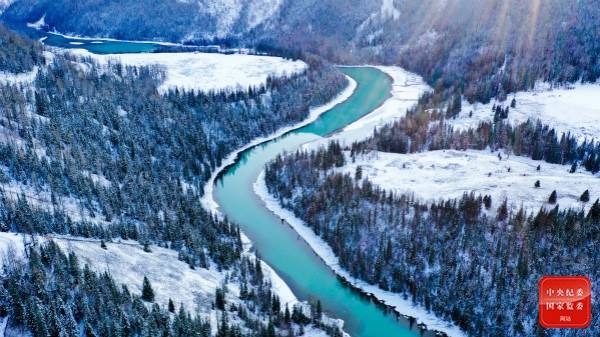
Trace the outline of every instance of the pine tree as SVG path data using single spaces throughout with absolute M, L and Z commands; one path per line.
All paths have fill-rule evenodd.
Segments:
M 539 180 L 537 180 L 534 185 L 535 188 L 540 188 L 541 184 Z
M 580 197 L 580 201 L 585 203 L 589 202 L 590 198 L 589 190 L 585 190 L 581 196 Z
M 554 190 L 549 197 L 548 202 L 551 204 L 555 204 L 557 200 L 557 194 L 555 190 Z
M 224 310 L 225 308 L 225 297 L 224 292 L 221 288 L 217 288 L 216 290 L 215 299 L 215 307 L 219 310 Z
M 516 100 L 513 96 L 513 100 L 512 98 L 510 106 L 512 108 L 516 108 Z
M 175 307 L 173 302 L 171 298 L 169 298 L 168 304 L 168 308 L 169 312 L 174 313 L 175 311 Z
M 362 168 L 359 164 L 356 168 L 355 175 L 355 180 L 357 180 L 357 181 L 362 179 Z
M 90 322 L 86 322 L 84 326 L 85 333 L 85 337 L 97 337 L 97 336 L 94 331 L 92 327 L 89 323 Z
M 573 162 L 569 171 L 571 173 L 575 173 L 577 169 L 577 163 L 575 162 Z
M 145 301 L 149 302 L 153 302 L 155 297 L 155 295 L 151 285 L 147 277 L 145 275 L 143 280 L 142 295 L 142 299 Z
M 487 195 L 483 197 L 484 205 L 484 206 L 486 209 L 490 209 L 492 205 L 492 197 L 488 195 Z
M 588 220 L 592 222 L 596 222 L 600 221 L 600 199 L 597 199 L 592 206 L 589 211 L 587 216 Z
M 497 214 L 497 220 L 500 221 L 504 221 L 508 216 L 508 210 L 507 201 L 506 198 L 498 209 Z

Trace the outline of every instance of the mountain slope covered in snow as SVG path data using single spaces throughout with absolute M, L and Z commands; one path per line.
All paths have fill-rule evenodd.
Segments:
M 225 38 L 244 33 L 256 27 L 276 14 L 280 8 L 283 0 L 197 0 L 175 1 L 146 0 L 108 1 L 100 3 L 93 1 L 70 1 L 66 0 L 56 1 L 18 0 L 3 14 L 6 20 L 12 22 L 35 22 L 45 16 L 45 24 L 51 29 L 66 33 L 72 33 L 76 35 L 146 40 L 161 39 L 171 41 L 194 40 L 207 40 Z

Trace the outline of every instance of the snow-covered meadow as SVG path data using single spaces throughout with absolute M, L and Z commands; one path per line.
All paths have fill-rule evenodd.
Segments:
M 477 103 L 471 104 L 463 100 L 462 109 L 457 118 L 448 121 L 454 128 L 463 130 L 476 127 L 482 121 L 492 121 L 495 114 L 491 111 L 493 105 L 509 106 L 513 97 L 516 101 L 516 108 L 509 108 L 508 120 L 514 124 L 525 122 L 529 119 L 534 121 L 539 120 L 555 129 L 559 135 L 563 133 L 570 133 L 581 141 L 585 139 L 600 139 L 600 84 L 577 84 L 552 88 L 550 84 L 538 84 L 535 90 L 518 92 L 508 97 L 506 101 L 502 102 L 493 101 L 486 104 Z
M 91 57 L 101 63 L 106 63 L 112 60 L 119 61 L 123 64 L 137 66 L 147 66 L 156 65 L 163 68 L 166 72 L 166 78 L 159 89 L 164 92 L 169 89 L 176 88 L 191 90 L 206 91 L 228 89 L 246 89 L 252 86 L 258 86 L 264 84 L 269 76 L 278 77 L 302 72 L 307 68 L 307 64 L 298 60 L 294 61 L 278 57 L 241 54 L 204 53 L 198 52 L 172 53 L 148 53 L 114 54 L 102 55 L 94 54 L 83 49 L 70 49 L 69 52 L 82 56 Z
M 600 197 L 600 179 L 587 171 L 579 170 L 573 174 L 569 173 L 570 166 L 552 164 L 523 157 L 511 156 L 501 153 L 501 161 L 497 152 L 470 150 L 465 151 L 441 150 L 413 154 L 402 154 L 374 152 L 358 157 L 356 161 L 344 166 L 340 171 L 354 174 L 358 165 L 362 168 L 363 176 L 382 188 L 400 193 L 411 193 L 423 201 L 436 201 L 461 197 L 465 192 L 492 196 L 492 207 L 496 208 L 505 198 L 514 210 L 522 206 L 527 210 L 535 211 L 544 206 L 555 207 L 547 202 L 552 191 L 557 190 L 557 204 L 562 208 L 570 207 L 579 208 L 590 206 L 593 201 Z M 578 201 L 584 190 L 589 190 L 591 202 L 585 203 Z M 540 180 L 540 188 L 534 187 L 536 180 Z M 539 164 L 541 171 L 536 171 Z

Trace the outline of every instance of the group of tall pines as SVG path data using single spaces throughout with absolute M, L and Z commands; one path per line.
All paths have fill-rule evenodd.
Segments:
M 45 53 L 43 46 L 0 26 L 0 72 L 7 74 L 34 73 L 33 82 L 1 82 L 0 87 L 0 230 L 35 235 L 60 234 L 99 239 L 98 244 L 107 249 L 105 242 L 118 239 L 136 239 L 150 255 L 152 244 L 176 250 L 190 268 L 216 268 L 229 271 L 245 289 L 241 304 L 222 303 L 217 336 L 261 336 L 294 335 L 307 324 L 314 324 L 336 336 L 338 329 L 307 317 L 302 308 L 288 308 L 288 317 L 271 289 L 268 280 L 255 276 L 256 270 L 243 256 L 239 229 L 225 220 L 219 220 L 198 204 L 205 183 L 227 154 L 258 136 L 262 136 L 307 117 L 310 107 L 329 101 L 346 83 L 345 77 L 317 56 L 306 54 L 301 56 L 309 68 L 301 73 L 279 78 L 269 78 L 265 84 L 247 89 L 201 92 L 173 89 L 161 94 L 158 89 L 165 74 L 160 68 L 127 66 L 114 62 L 101 66 L 91 58 L 80 58 L 61 52 Z M 207 317 L 181 309 L 163 307 L 153 301 L 156 295 L 149 280 L 139 280 L 143 294 L 133 294 L 107 274 L 97 273 L 79 263 L 73 254 L 65 255 L 54 243 L 41 240 L 33 247 L 26 248 L 27 261 L 6 263 L 0 273 L 0 318 L 9 317 L 7 331 L 48 336 L 210 336 L 212 327 Z

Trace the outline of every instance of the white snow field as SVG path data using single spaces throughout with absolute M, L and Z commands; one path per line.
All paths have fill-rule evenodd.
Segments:
M 36 65 L 31 71 L 22 73 L 13 73 L 0 71 L 0 84 L 11 85 L 29 84 L 33 82 L 38 72 L 38 68 Z
M 118 242 L 106 242 L 107 250 L 101 248 L 99 240 L 65 236 L 52 235 L 52 239 L 66 252 L 73 251 L 80 260 L 80 266 L 88 264 L 95 270 L 99 272 L 109 271 L 119 284 L 126 284 L 131 292 L 141 294 L 143 277 L 147 276 L 150 281 L 155 292 L 157 303 L 167 305 L 170 297 L 178 308 L 181 303 L 188 310 L 195 312 L 210 308 L 215 295 L 216 288 L 222 285 L 225 277 L 225 272 L 219 272 L 213 266 L 209 269 L 197 268 L 192 270 L 186 263 L 178 259 L 178 253 L 174 250 L 151 245 L 151 252 L 145 252 L 140 244 L 134 241 Z M 23 257 L 23 234 L 0 232 L 0 265 L 9 250 L 14 252 L 16 257 Z M 296 298 L 286 284 L 278 278 L 273 280 L 273 271 L 263 262 L 262 266 L 267 278 L 271 278 L 274 291 L 281 299 L 283 305 L 287 304 L 291 306 L 297 302 Z M 235 302 L 239 294 L 239 285 L 230 283 L 228 285 L 230 300 Z M 243 238 L 244 247 L 249 248 L 249 241 Z M 252 254 L 246 248 L 244 254 Z M 42 241 L 46 238 L 37 237 Z
M 91 57 L 101 63 L 106 63 L 112 60 L 117 60 L 126 65 L 143 66 L 158 65 L 166 71 L 166 79 L 159 89 L 163 92 L 173 88 L 202 91 L 214 91 L 226 89 L 240 89 L 245 90 L 252 86 L 258 86 L 265 83 L 269 75 L 277 77 L 303 72 L 307 67 L 306 63 L 298 60 L 294 61 L 278 57 L 241 54 L 202 53 L 198 52 L 176 53 L 145 53 L 100 55 L 89 52 L 83 49 L 70 49 L 69 52 L 79 55 Z
M 543 207 L 555 207 L 547 202 L 553 190 L 557 192 L 557 205 L 562 208 L 581 208 L 590 206 L 600 195 L 600 178 L 584 170 L 579 170 L 573 174 L 569 173 L 570 166 L 547 163 L 543 161 L 537 161 L 524 157 L 501 154 L 502 160 L 498 159 L 498 152 L 470 150 L 465 151 L 447 150 L 435 151 L 411 154 L 400 154 L 380 152 L 373 152 L 356 158 L 356 162 L 344 166 L 340 171 L 354 174 L 357 166 L 361 166 L 365 178 L 385 189 L 401 193 L 410 193 L 424 201 L 435 201 L 461 197 L 465 192 L 492 196 L 492 206 L 495 210 L 505 198 L 514 211 L 522 206 L 528 211 L 536 211 Z M 578 200 L 584 190 L 589 190 L 591 202 L 583 203 Z M 534 188 L 536 180 L 540 180 L 540 188 Z M 536 170 L 540 164 L 540 171 Z
M 79 258 L 80 266 L 87 264 L 94 270 L 98 272 L 108 271 L 118 284 L 125 284 L 132 293 L 141 294 L 143 276 L 148 277 L 154 291 L 157 303 L 166 306 L 170 297 L 177 309 L 181 303 L 189 312 L 202 314 L 210 319 L 214 332 L 216 332 L 218 314 L 211 307 L 217 288 L 222 286 L 226 277 L 226 272 L 219 272 L 213 266 L 209 269 L 197 268 L 193 270 L 184 262 L 179 261 L 177 251 L 151 245 L 151 252 L 144 252 L 143 247 L 135 242 L 106 242 L 107 250 L 101 248 L 99 240 L 60 236 L 51 236 L 64 252 L 73 251 Z M 23 257 L 24 241 L 29 242 L 30 238 L 24 238 L 23 234 L 0 232 L 0 268 L 7 257 L 12 255 L 19 259 Z M 262 265 L 265 277 L 271 279 L 274 292 L 281 298 L 282 304 L 292 306 L 298 302 L 288 286 L 263 261 Z M 239 302 L 239 284 L 230 282 L 226 284 L 228 291 L 226 295 L 227 301 L 234 304 Z M 308 325 L 305 336 L 316 337 L 328 336 L 323 330 Z M 244 237 L 245 254 L 253 254 L 248 251 L 251 243 Z M 324 317 L 328 323 L 342 325 L 342 321 Z M 37 237 L 36 240 L 45 240 L 48 238 Z M 304 306 L 304 310 L 308 310 L 308 306 Z
M 538 119 L 552 127 L 560 134 L 569 132 L 581 141 L 585 139 L 600 139 L 600 84 L 578 84 L 553 88 L 548 84 L 538 84 L 535 90 L 518 92 L 514 95 L 509 95 L 506 101 L 502 102 L 493 101 L 487 104 L 476 103 L 471 105 L 463 99 L 462 110 L 457 118 L 449 120 L 449 123 L 458 129 L 464 129 L 476 127 L 482 121 L 489 121 L 493 120 L 492 105 L 510 106 L 511 98 L 516 97 L 516 108 L 509 108 L 508 120 L 514 124 L 522 123 L 530 119 L 534 121 Z M 472 111 L 472 117 L 468 116 Z

